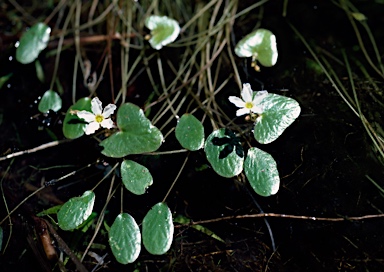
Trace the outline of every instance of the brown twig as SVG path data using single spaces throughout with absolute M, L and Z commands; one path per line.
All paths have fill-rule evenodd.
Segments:
M 285 214 L 267 213 L 262 213 L 258 214 L 250 214 L 234 216 L 229 216 L 212 219 L 197 221 L 186 224 L 184 225 L 193 225 L 211 223 L 227 220 L 237 219 L 254 218 L 260 218 L 271 217 L 280 218 L 299 219 L 303 220 L 322 221 L 340 222 L 347 221 L 358 221 L 367 219 L 380 218 L 384 217 L 384 214 L 368 215 L 356 217 L 347 217 L 349 216 L 335 218 L 319 217 L 309 216 L 289 215 Z

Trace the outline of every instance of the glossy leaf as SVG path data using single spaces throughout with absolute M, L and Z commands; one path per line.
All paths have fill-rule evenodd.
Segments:
M 160 255 L 166 253 L 169 249 L 172 243 L 174 230 L 174 227 L 172 219 L 172 215 L 168 207 L 165 203 L 159 203 L 154 205 L 144 218 L 142 224 L 142 231 L 143 243 L 148 252 L 155 255 Z
M 91 215 L 94 204 L 95 198 L 95 194 L 91 191 L 86 191 L 82 196 L 78 197 L 74 197 L 68 200 L 62 207 L 59 211 L 57 215 L 58 219 L 58 223 L 61 229 L 66 230 L 73 230 L 79 226 Z
M 204 128 L 200 121 L 197 118 L 190 114 L 184 114 L 179 120 L 175 130 L 175 134 L 177 139 L 181 145 L 183 147 L 189 150 L 193 151 L 198 150 L 203 147 L 204 141 Z
M 260 104 L 263 108 L 263 112 L 260 117 L 258 117 L 255 124 L 254 135 L 255 139 L 262 144 L 266 144 L 270 143 L 274 141 L 283 133 L 285 129 L 293 123 L 295 119 L 299 116 L 301 109 L 297 101 L 291 98 L 286 97 L 275 94 L 268 94 L 268 96 L 263 99 Z
M 137 106 L 131 103 L 126 103 L 119 108 L 117 115 L 117 124 L 120 129 L 120 131 L 112 135 L 108 138 L 99 144 L 104 148 L 102 152 L 106 156 L 118 158 L 133 154 L 140 154 L 146 152 L 152 152 L 159 148 L 163 140 L 163 134 L 154 126 L 151 123 L 145 116 L 143 111 Z
M 16 58 L 20 63 L 27 64 L 33 62 L 37 58 L 41 51 L 45 49 L 48 43 L 51 30 L 52 29 L 43 23 L 38 23 L 33 26 L 26 32 L 22 36 L 19 42 L 19 45 L 16 50 Z
M 134 262 L 137 258 L 141 250 L 141 241 L 140 230 L 136 222 L 132 216 L 126 213 L 120 213 L 116 218 L 109 231 L 109 242 L 112 252 L 116 259 L 119 263 L 126 264 Z
M 148 40 L 152 48 L 159 50 L 164 46 L 173 42 L 178 36 L 180 32 L 180 27 L 177 21 L 166 16 L 162 16 L 152 15 L 146 19 L 145 24 L 146 27 L 151 30 L 151 38 Z
M 258 195 L 264 196 L 268 196 L 276 194 L 279 190 L 280 180 L 275 160 L 273 158 L 270 154 L 261 150 L 257 148 L 253 147 L 248 150 L 247 157 L 244 164 L 244 171 L 248 179 L 251 186 Z
M 264 29 L 258 29 L 252 32 L 239 41 L 235 48 L 235 52 L 237 56 L 242 57 L 252 57 L 256 60 L 260 62 L 263 66 L 269 67 L 275 65 L 277 61 L 278 54 L 275 35 L 271 31 Z
M 206 141 L 204 150 L 206 154 L 208 160 L 211 164 L 214 170 L 220 175 L 224 177 L 232 177 L 238 175 L 242 171 L 243 167 L 244 158 L 239 156 L 236 152 L 236 147 L 234 147 L 232 151 L 223 158 L 220 158 L 220 155 L 224 149 L 228 147 L 228 143 L 224 143 L 227 138 L 229 139 L 226 133 L 226 129 L 218 129 L 220 130 L 213 131 L 208 137 Z M 220 145 L 216 145 L 212 142 L 215 138 L 218 139 L 223 139 L 218 142 L 224 142 Z
M 153 183 L 153 179 L 148 169 L 145 167 L 133 161 L 129 160 L 124 160 L 121 165 L 121 175 L 124 186 L 125 185 L 126 189 L 133 193 L 137 195 L 141 195 L 145 193 L 146 189 Z
M 62 101 L 59 95 L 55 92 L 51 90 L 49 90 L 45 92 L 40 101 L 38 106 L 38 110 L 43 113 L 45 113 L 49 111 L 50 110 L 52 110 L 56 112 L 60 110 L 62 106 Z
M 91 99 L 87 97 L 78 100 L 74 105 L 69 108 L 64 119 L 63 126 L 63 133 L 65 137 L 71 139 L 75 139 L 80 137 L 84 134 L 84 130 L 86 123 L 76 115 L 76 111 L 86 110 L 91 112 Z

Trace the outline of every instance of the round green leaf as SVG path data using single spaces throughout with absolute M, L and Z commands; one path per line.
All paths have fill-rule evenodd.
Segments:
M 263 112 L 260 117 L 257 118 L 254 131 L 254 136 L 257 141 L 263 144 L 267 144 L 274 141 L 283 133 L 285 129 L 293 123 L 295 119 L 299 116 L 301 109 L 297 101 L 291 98 L 286 97 L 275 94 L 268 94 L 261 102 L 260 104 L 263 108 Z
M 159 203 L 154 205 L 144 218 L 142 224 L 142 231 L 143 243 L 148 252 L 155 255 L 160 255 L 166 253 L 169 249 L 172 243 L 174 230 L 172 215 L 168 207 L 165 203 Z
M 177 21 L 171 19 L 166 16 L 160 16 L 152 15 L 145 20 L 145 26 L 151 30 L 151 37 L 149 41 L 152 48 L 159 50 L 164 46 L 173 42 L 178 36 L 180 32 L 180 27 Z
M 63 126 L 63 133 L 65 137 L 71 139 L 75 139 L 80 137 L 84 134 L 84 130 L 86 123 L 81 119 L 77 117 L 76 111 L 86 110 L 87 111 L 91 112 L 91 99 L 87 97 L 79 99 L 74 105 L 73 105 L 69 108 L 64 119 Z
M 109 231 L 109 242 L 112 252 L 116 259 L 119 263 L 126 264 L 134 262 L 137 258 L 141 250 L 141 241 L 140 230 L 137 224 L 132 216 L 126 213 L 120 213 L 116 218 Z
M 197 118 L 190 114 L 184 114 L 179 120 L 175 130 L 176 137 L 182 147 L 193 151 L 198 150 L 203 147 L 204 141 L 204 128 L 200 121 Z
M 137 106 L 131 103 L 126 103 L 119 108 L 117 115 L 117 124 L 120 129 L 120 131 L 112 135 L 108 138 L 99 144 L 104 148 L 102 152 L 106 156 L 118 158 L 126 156 L 130 154 L 140 154 L 146 152 L 151 152 L 159 148 L 163 140 L 163 134 L 154 126 L 151 123 L 145 116 L 143 111 Z
M 16 58 L 20 63 L 27 64 L 33 62 L 37 58 L 41 51 L 45 49 L 48 43 L 51 30 L 52 29 L 43 23 L 38 23 L 33 26 L 28 31 L 23 34 L 19 42 L 19 45 L 16 50 Z
M 264 196 L 268 196 L 276 194 L 279 189 L 280 182 L 279 175 L 275 161 L 271 155 L 257 148 L 253 147 L 248 150 L 247 157 L 244 164 L 244 170 L 247 177 L 251 186 L 258 195 Z
M 145 193 L 146 189 L 153 183 L 153 179 L 148 169 L 145 167 L 133 161 L 129 160 L 124 160 L 121 165 L 121 175 L 123 183 L 128 190 L 133 193 L 137 195 L 141 195 Z
M 213 131 L 208 137 L 206 141 L 204 150 L 206 154 L 208 160 L 211 164 L 214 170 L 220 175 L 224 177 L 232 177 L 239 174 L 243 170 L 243 165 L 244 157 L 239 156 L 236 152 L 236 146 L 233 146 L 233 150 L 229 154 L 225 154 L 225 149 L 227 145 L 230 145 L 230 143 L 227 144 L 217 145 L 213 143 L 214 139 L 229 138 L 226 134 L 226 129 L 218 129 L 220 130 Z M 220 158 L 221 154 L 226 157 Z
M 55 92 L 51 90 L 49 90 L 45 92 L 40 101 L 38 106 L 38 110 L 43 113 L 45 113 L 49 111 L 50 110 L 52 110 L 56 112 L 61 109 L 62 105 L 62 101 L 59 95 Z
M 278 54 L 275 35 L 271 31 L 264 29 L 258 29 L 249 34 L 239 41 L 235 48 L 235 52 L 237 56 L 242 57 L 252 57 L 260 62 L 264 66 L 269 67 L 275 65 L 277 61 Z
M 57 215 L 58 219 L 58 223 L 61 229 L 66 230 L 73 230 L 79 226 L 91 215 L 94 204 L 95 198 L 95 194 L 91 191 L 87 191 L 80 197 L 74 197 L 70 199 L 62 206 Z

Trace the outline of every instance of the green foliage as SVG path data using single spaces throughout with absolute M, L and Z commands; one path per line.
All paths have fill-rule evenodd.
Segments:
M 62 106 L 62 101 L 59 95 L 55 92 L 51 90 L 49 90 L 45 92 L 40 101 L 38 106 L 38 110 L 43 113 L 45 113 L 49 111 L 50 110 L 52 110 L 56 112 L 60 110 Z
M 75 139 L 80 137 L 84 134 L 84 130 L 86 123 L 76 115 L 76 112 L 82 110 L 91 111 L 91 99 L 87 97 L 79 99 L 74 105 L 73 105 L 69 108 L 65 116 L 63 124 L 63 133 L 65 137 L 71 139 Z
M 172 219 L 172 214 L 168 207 L 165 203 L 158 203 L 151 208 L 151 209 L 145 216 L 142 223 L 142 233 L 143 243 L 146 250 L 152 254 L 156 255 L 160 255 L 166 253 L 169 249 L 172 243 L 173 239 L 174 227 Z
M 151 47 L 157 50 L 159 50 L 164 46 L 173 42 L 178 36 L 180 32 L 180 27 L 178 22 L 166 16 L 161 16 L 153 15 L 148 17 L 145 21 L 145 26 L 151 30 L 151 37 L 149 40 Z
M 183 147 L 189 150 L 193 151 L 198 150 L 203 147 L 204 143 L 204 128 L 200 121 L 197 118 L 190 114 L 184 114 L 179 120 L 175 130 L 175 134 L 177 139 L 181 145 Z
M 121 175 L 124 186 L 125 185 L 126 189 L 133 193 L 137 195 L 141 195 L 145 193 L 146 189 L 154 182 L 152 176 L 147 168 L 133 161 L 129 160 L 124 160 L 121 165 Z
M 271 155 L 255 147 L 253 147 L 248 150 L 247 157 L 244 163 L 244 170 L 247 178 L 251 186 L 258 195 L 265 196 L 269 196 L 277 193 L 279 189 L 280 181 L 276 163 Z
M 242 57 L 252 57 L 254 61 L 257 60 L 264 66 L 269 67 L 275 65 L 277 61 L 278 54 L 275 35 L 271 31 L 264 29 L 260 28 L 247 35 L 242 39 L 238 43 L 235 48 L 235 52 L 237 56 Z
M 0 90 L 4 84 L 10 79 L 13 74 L 14 73 L 10 73 L 4 76 L 0 77 Z
M 126 213 L 120 213 L 116 218 L 109 231 L 109 243 L 113 254 L 118 262 L 125 264 L 131 263 L 135 261 L 139 255 L 141 248 L 141 241 L 140 230 L 136 222 L 132 216 Z
M 51 30 L 48 26 L 43 23 L 38 23 L 33 26 L 26 32 L 22 36 L 19 42 L 19 45 L 16 50 L 16 60 L 23 64 L 27 64 L 33 62 L 37 58 L 41 51 L 45 49 L 48 43 Z
M 155 151 L 161 144 L 163 140 L 163 134 L 155 127 L 151 123 L 145 116 L 142 110 L 137 106 L 131 103 L 126 103 L 119 108 L 117 115 L 117 124 L 120 130 L 120 131 L 112 135 L 99 144 L 104 148 L 102 153 L 107 156 L 116 158 L 120 158 L 132 154 L 138 154 Z
M 218 129 L 220 130 L 213 131 L 208 137 L 206 141 L 204 150 L 206 154 L 208 160 L 211 164 L 216 173 L 224 177 L 232 177 L 238 175 L 243 169 L 243 164 L 244 158 L 239 156 L 236 152 L 236 147 L 231 143 L 224 144 L 220 145 L 215 145 L 212 141 L 216 138 L 230 138 L 226 133 L 226 129 Z M 228 149 L 228 146 L 231 146 L 232 144 L 233 150 L 227 154 L 222 154 L 226 151 L 223 149 Z M 220 158 L 220 154 L 227 155 L 223 158 Z M 237 139 L 232 139 L 235 141 Z
M 297 101 L 291 98 L 286 97 L 275 94 L 269 94 L 261 101 L 260 105 L 263 107 L 263 112 L 260 117 L 257 118 L 254 130 L 254 136 L 257 141 L 263 144 L 267 144 L 274 141 L 283 133 L 285 129 L 293 123 L 295 119 L 299 116 L 301 109 Z
M 91 191 L 86 191 L 82 196 L 78 197 L 74 197 L 70 199 L 62 206 L 57 215 L 58 219 L 58 223 L 61 229 L 66 230 L 73 230 L 79 226 L 91 215 L 95 199 L 95 194 Z

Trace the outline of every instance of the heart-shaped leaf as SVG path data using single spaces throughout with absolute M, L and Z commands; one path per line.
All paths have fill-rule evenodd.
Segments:
M 206 154 L 208 160 L 211 164 L 214 170 L 220 175 L 224 177 L 232 177 L 239 174 L 243 168 L 244 154 L 239 139 L 235 137 L 233 132 L 228 129 L 218 129 L 220 130 L 213 131 L 208 137 L 206 141 L 204 150 Z
M 154 151 L 159 148 L 163 140 L 163 134 L 154 126 L 151 123 L 145 116 L 143 111 L 137 106 L 131 103 L 126 103 L 119 108 L 117 115 L 117 124 L 120 129 L 120 131 L 112 135 L 108 138 L 99 144 L 104 148 L 102 153 L 107 156 L 117 158 L 123 157 L 132 154 L 139 154 Z
M 129 160 L 124 160 L 121 165 L 121 175 L 123 183 L 128 190 L 133 193 L 137 195 L 141 195 L 145 193 L 146 189 L 153 183 L 153 179 L 148 169 L 145 167 L 133 161 Z
M 168 207 L 165 203 L 158 203 L 154 205 L 144 218 L 142 224 L 142 231 L 143 243 L 148 252 L 155 255 L 160 255 L 166 253 L 169 249 L 172 243 L 173 239 L 174 227 L 171 212 Z
M 244 164 L 244 171 L 248 179 L 251 186 L 255 191 L 258 194 L 262 196 L 268 196 L 276 194 L 279 189 L 280 182 L 279 175 L 277 168 L 276 163 L 272 156 L 268 153 L 261 150 L 257 148 L 253 147 L 248 150 L 247 157 Z
M 62 206 L 57 215 L 58 219 L 58 223 L 61 229 L 66 230 L 72 230 L 76 228 L 82 224 L 91 214 L 93 209 L 95 198 L 95 194 L 91 191 L 87 191 L 80 197 L 74 197 L 70 199 Z
M 152 15 L 145 20 L 145 26 L 151 30 L 151 38 L 148 40 L 152 48 L 159 50 L 164 46 L 173 42 L 178 36 L 180 32 L 180 27 L 178 22 L 165 16 Z
M 141 250 L 141 241 L 140 230 L 136 222 L 132 216 L 126 213 L 120 213 L 116 218 L 109 231 L 109 242 L 112 252 L 116 259 L 119 263 L 126 264 L 134 262 L 137 258 Z
M 62 105 L 62 101 L 59 95 L 55 92 L 51 90 L 49 90 L 45 92 L 40 101 L 38 106 L 38 110 L 43 113 L 45 113 L 49 111 L 50 110 L 54 110 L 52 111 L 56 112 L 61 109 Z
M 299 116 L 301 109 L 297 101 L 291 98 L 286 97 L 275 94 L 269 94 L 261 101 L 260 105 L 263 109 L 263 113 L 256 120 L 254 131 L 254 136 L 257 141 L 263 144 L 267 144 L 274 141 L 283 133 L 285 129 L 293 123 L 295 119 Z
M 255 60 L 257 60 L 264 66 L 269 67 L 275 65 L 277 61 L 278 54 L 275 35 L 271 31 L 264 29 L 257 29 L 243 38 L 238 43 L 235 48 L 235 52 L 237 56 L 242 57 L 251 57 Z
M 37 58 L 41 51 L 45 49 L 48 43 L 51 30 L 52 29 L 43 23 L 38 23 L 33 26 L 26 32 L 22 36 L 20 40 L 19 45 L 16 50 L 16 60 L 23 64 L 27 64 L 33 62 Z
M 179 120 L 175 130 L 175 134 L 177 139 L 182 146 L 187 149 L 193 151 L 198 150 L 203 147 L 204 141 L 204 128 L 200 121 L 197 118 L 190 114 L 184 114 Z
M 77 114 L 75 113 L 78 111 L 85 110 L 91 112 L 91 99 L 87 97 L 79 99 L 74 105 L 73 105 L 69 108 L 64 119 L 63 126 L 63 133 L 65 137 L 71 139 L 75 139 L 81 137 L 84 133 L 84 129 L 86 124 L 83 119 L 78 118 Z

